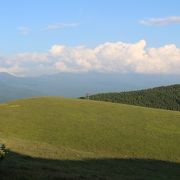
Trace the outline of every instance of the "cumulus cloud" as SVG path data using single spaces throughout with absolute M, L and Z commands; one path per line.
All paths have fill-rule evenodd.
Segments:
M 145 40 L 141 40 L 135 43 L 113 42 L 109 42 L 99 45 L 94 48 L 88 48 L 84 46 L 70 47 L 62 45 L 53 45 L 47 52 L 41 53 L 20 53 L 10 57 L 0 57 L 0 71 L 12 73 L 18 75 L 33 75 L 48 74 L 60 72 L 90 72 L 92 71 L 108 73 L 121 73 L 160 74 L 180 74 L 180 49 L 174 44 L 170 44 L 157 48 L 146 48 L 146 44 Z
M 64 51 L 65 47 L 66 46 L 60 45 L 53 45 L 49 51 L 52 55 L 53 56 L 58 56 Z
M 174 24 L 180 24 L 180 16 L 168 16 L 170 17 L 160 18 L 152 18 L 148 19 L 140 20 L 140 24 L 147 25 L 155 25 L 160 26 Z

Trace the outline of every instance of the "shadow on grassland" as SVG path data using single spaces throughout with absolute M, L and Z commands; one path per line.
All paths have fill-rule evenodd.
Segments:
M 162 180 L 180 180 L 180 163 L 174 163 L 162 161 L 153 160 L 137 159 L 95 159 L 73 160 L 56 160 L 37 158 L 33 158 L 29 156 L 23 155 L 13 152 L 9 151 L 8 155 L 4 160 L 0 161 L 0 180 L 31 180 L 29 179 L 37 180 L 55 179 L 62 180 L 77 180 L 81 179 L 96 180 L 102 179 L 107 180 L 111 179 L 116 180 Z

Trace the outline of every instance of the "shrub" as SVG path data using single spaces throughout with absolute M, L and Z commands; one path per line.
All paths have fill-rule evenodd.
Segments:
M 2 160 L 5 156 L 6 154 L 5 149 L 5 145 L 4 144 L 0 144 L 0 160 Z

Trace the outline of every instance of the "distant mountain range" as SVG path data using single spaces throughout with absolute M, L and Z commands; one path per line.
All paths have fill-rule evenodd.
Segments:
M 174 75 L 149 75 L 127 74 L 115 74 L 93 73 L 62 73 L 50 75 L 45 75 L 37 77 L 18 77 L 5 73 L 0 73 L 0 102 L 8 101 L 14 99 L 25 98 L 35 96 L 54 96 L 77 97 L 84 96 L 86 93 L 93 94 L 101 92 L 116 92 L 134 90 L 159 86 L 164 85 L 176 84 L 180 83 L 180 76 Z

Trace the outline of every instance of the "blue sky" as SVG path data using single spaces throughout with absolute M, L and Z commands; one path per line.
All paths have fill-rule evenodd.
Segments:
M 6 0 L 2 0 L 0 6 L 0 65 L 0 72 L 7 72 L 12 74 L 25 76 L 32 75 L 50 74 L 60 72 L 88 72 L 93 71 L 109 73 L 132 73 L 180 74 L 180 1 L 178 0 L 83 0 Z
M 28 1 L 16 0 L 2 0 L 0 7 L 0 15 L 1 31 L 0 52 L 8 54 L 19 52 L 44 51 L 46 50 L 54 44 L 63 44 L 71 46 L 81 45 L 85 45 L 89 47 L 93 47 L 104 42 L 113 42 L 120 41 L 132 43 L 142 39 L 146 40 L 148 47 L 158 47 L 165 44 L 174 43 L 180 48 L 180 38 L 179 34 L 180 30 L 180 24 L 174 24 L 166 26 L 146 26 L 139 23 L 140 20 L 148 18 L 162 18 L 170 16 L 180 16 L 180 1 L 178 0 L 131 0 L 32 0 Z M 44 30 L 48 25 L 59 24 L 73 24 L 75 25 L 54 30 Z M 29 28 L 29 33 L 24 36 L 17 29 L 24 27 Z

